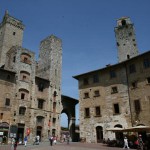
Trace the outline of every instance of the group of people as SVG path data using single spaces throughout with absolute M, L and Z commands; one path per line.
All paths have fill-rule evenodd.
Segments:
M 52 147 L 53 143 L 56 144 L 57 142 L 57 137 L 55 136 L 51 136 L 50 134 L 49 138 L 50 144 Z
M 144 143 L 142 139 L 142 135 L 140 134 L 135 142 L 136 146 L 137 144 L 137 149 L 142 150 L 144 150 Z M 123 149 L 127 148 L 128 150 L 129 148 L 128 141 L 127 137 L 124 137 L 124 145 Z
M 51 147 L 52 145 L 57 143 L 58 137 L 59 136 L 51 136 L 50 134 L 49 139 Z M 68 145 L 70 140 L 70 135 L 68 134 L 69 135 L 64 135 L 63 138 L 63 142 L 65 142 L 66 141 Z
M 17 138 L 13 138 L 11 139 L 12 149 L 14 148 L 14 150 L 16 150 L 18 145 L 18 141 Z M 34 145 L 35 144 L 39 144 L 40 140 L 40 136 L 38 134 L 35 138 L 35 140 L 33 144 Z M 24 145 L 26 148 L 27 144 L 28 139 L 26 135 L 24 138 Z

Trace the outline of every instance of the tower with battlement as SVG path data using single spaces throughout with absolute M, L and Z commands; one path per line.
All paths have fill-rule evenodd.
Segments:
M 136 39 L 135 33 L 134 26 L 129 17 L 123 17 L 117 20 L 117 27 L 115 27 L 114 32 L 115 30 L 116 42 L 118 50 L 118 61 L 121 62 L 136 56 L 138 55 L 138 51 Z
M 0 24 L 0 66 L 4 65 L 5 64 L 6 54 L 11 47 L 14 46 L 22 46 L 22 41 L 24 26 L 22 22 L 22 21 L 19 20 L 13 17 L 8 14 L 8 11 L 6 11 L 2 21 Z

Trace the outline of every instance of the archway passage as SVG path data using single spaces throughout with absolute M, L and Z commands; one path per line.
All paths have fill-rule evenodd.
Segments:
M 61 113 L 65 113 L 68 117 L 68 127 L 70 136 L 72 140 L 73 141 L 77 141 L 78 137 L 77 133 L 75 133 L 75 116 L 76 118 L 75 113 L 75 107 L 77 103 L 78 105 L 78 100 L 75 99 L 67 96 L 62 95 L 62 104 L 63 108 Z
M 97 142 L 97 143 L 101 143 L 103 140 L 103 128 L 101 126 L 97 126 L 96 128 Z

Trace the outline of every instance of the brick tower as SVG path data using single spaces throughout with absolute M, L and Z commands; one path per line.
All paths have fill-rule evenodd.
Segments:
M 21 21 L 13 17 L 8 14 L 8 11 L 6 11 L 2 21 L 0 24 L 0 67 L 5 64 L 6 54 L 11 47 L 14 46 L 22 46 L 22 41 L 24 26 Z
M 138 55 L 138 51 L 136 39 L 135 33 L 134 26 L 129 17 L 123 17 L 117 20 L 117 27 L 115 27 L 115 33 L 118 51 L 118 61 L 121 62 L 131 58 Z

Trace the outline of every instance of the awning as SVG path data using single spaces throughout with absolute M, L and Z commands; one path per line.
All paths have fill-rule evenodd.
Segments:
M 107 131 L 118 132 L 122 132 L 123 130 L 123 128 L 116 127 L 114 128 L 110 128 L 106 129 Z
M 110 128 L 106 129 L 107 131 L 118 132 L 140 132 L 145 131 L 150 132 L 150 126 L 146 126 L 140 125 L 139 126 L 124 128 L 117 128 L 119 127 L 114 128 Z

